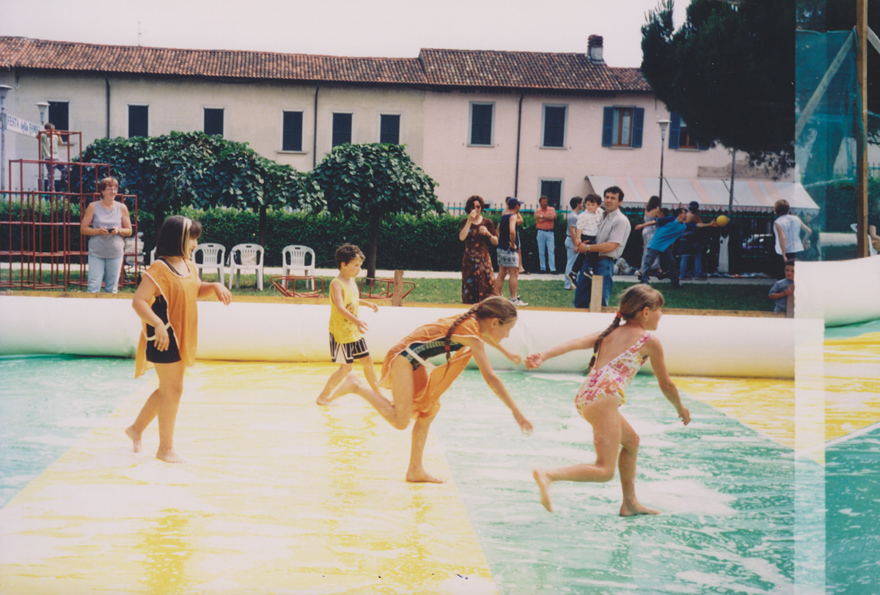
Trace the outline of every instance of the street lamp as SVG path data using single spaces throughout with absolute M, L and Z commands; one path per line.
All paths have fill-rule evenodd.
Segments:
M 5 133 L 7 125 L 6 123 L 5 100 L 7 93 L 13 88 L 7 85 L 0 85 L 0 190 L 6 189 L 5 174 Z
M 659 191 L 658 195 L 662 204 L 663 186 L 663 179 L 664 151 L 666 132 L 671 120 L 658 120 L 658 124 L 660 128 L 661 140 L 661 149 L 660 172 L 660 176 Z
M 36 104 L 39 110 L 40 116 L 40 122 L 41 126 L 45 124 L 49 106 L 49 102 L 39 102 Z

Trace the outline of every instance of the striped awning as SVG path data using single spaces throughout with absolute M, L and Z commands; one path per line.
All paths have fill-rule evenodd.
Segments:
M 800 183 L 781 182 L 769 180 L 742 178 L 734 181 L 733 211 L 771 211 L 775 202 L 780 199 L 786 199 L 794 211 L 818 213 L 819 208 Z M 663 206 L 685 206 L 692 201 L 697 201 L 703 209 L 716 210 L 727 210 L 730 202 L 730 181 L 723 179 L 701 178 L 664 178 L 663 195 Z M 596 194 L 601 195 L 605 188 L 618 185 L 624 193 L 624 202 L 626 206 L 643 206 L 652 195 L 658 194 L 660 179 L 656 177 L 596 176 L 591 175 L 586 177 Z

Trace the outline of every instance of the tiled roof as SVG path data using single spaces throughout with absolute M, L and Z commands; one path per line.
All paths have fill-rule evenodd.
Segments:
M 550 91 L 599 92 L 651 92 L 637 68 L 610 68 L 603 63 L 593 63 L 583 54 L 424 49 L 418 58 L 388 58 L 344 57 L 247 51 L 170 49 L 133 46 L 116 46 L 37 40 L 18 37 L 0 37 L 0 69 L 14 69 L 106 72 L 122 74 L 270 80 L 419 85 L 465 88 L 529 89 Z
M 637 91 L 652 92 L 650 86 L 643 76 L 639 68 L 614 68 L 613 71 L 621 85 L 630 90 Z
M 0 37 L 0 68 L 17 68 L 74 71 L 93 71 L 117 73 L 207 77 L 212 78 L 265 79 L 300 81 L 330 81 L 362 83 L 424 84 L 424 77 L 418 59 L 342 57 L 245 51 L 172 49 L 131 46 L 113 46 Z
M 631 76 L 627 75 L 623 81 L 614 74 L 618 69 L 609 67 L 605 64 L 592 62 L 586 54 L 425 49 L 420 52 L 428 83 L 439 86 L 578 91 L 643 91 L 641 87 L 632 85 Z

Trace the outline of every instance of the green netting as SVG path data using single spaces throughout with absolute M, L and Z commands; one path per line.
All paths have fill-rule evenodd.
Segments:
M 796 130 L 796 160 L 801 182 L 820 208 L 819 216 L 812 225 L 816 231 L 851 233 L 856 217 L 856 197 L 858 144 L 864 136 L 861 119 L 861 102 L 856 73 L 857 40 L 853 31 L 837 31 L 822 33 L 810 31 L 797 31 L 796 78 L 796 110 L 798 126 Z M 868 160 L 872 178 L 869 184 L 869 202 L 873 213 L 880 190 L 880 114 L 868 113 Z M 839 251 L 835 256 L 850 257 L 855 256 L 855 247 Z M 869 52 L 875 60 L 874 48 L 869 46 Z

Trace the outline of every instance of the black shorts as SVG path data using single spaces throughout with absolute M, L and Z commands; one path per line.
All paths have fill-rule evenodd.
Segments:
M 155 328 L 150 325 L 146 325 L 147 332 L 146 357 L 147 361 L 155 364 L 158 363 L 164 364 L 180 362 L 181 358 L 176 337 L 172 328 L 168 325 L 167 329 L 169 336 L 169 344 L 167 350 L 163 351 L 159 351 L 155 346 L 155 338 L 151 339 L 148 337 L 155 337 Z M 163 322 L 168 323 L 167 306 L 164 297 L 160 295 L 153 303 L 152 309 Z
M 337 343 L 332 333 L 330 333 L 330 343 L 331 361 L 338 363 L 340 358 L 347 364 L 353 363 L 354 359 L 361 359 L 370 355 L 364 338 L 351 343 Z

